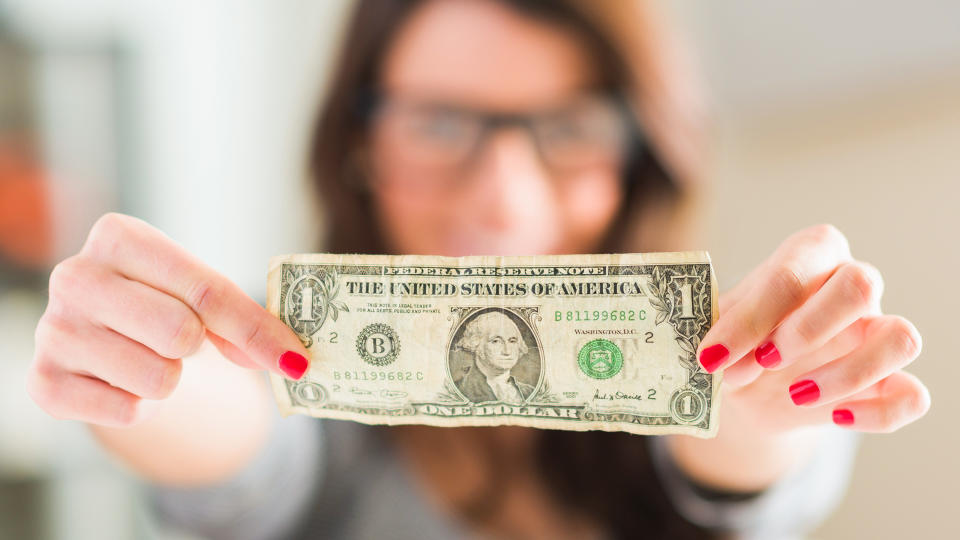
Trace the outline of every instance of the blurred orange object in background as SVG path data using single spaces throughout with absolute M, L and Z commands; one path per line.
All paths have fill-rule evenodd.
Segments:
M 49 187 L 40 160 L 36 159 L 28 144 L 15 139 L 5 138 L 0 140 L 0 258 L 19 266 L 31 268 L 42 267 L 50 263 L 53 251 L 52 223 L 49 200 Z

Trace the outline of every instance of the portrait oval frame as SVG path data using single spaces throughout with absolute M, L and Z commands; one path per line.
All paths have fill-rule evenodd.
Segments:
M 475 402 L 465 395 L 456 381 L 452 367 L 454 354 L 457 353 L 456 345 L 463 333 L 466 324 L 482 314 L 493 312 L 499 312 L 503 314 L 516 324 L 528 348 L 528 352 L 518 360 L 518 364 L 532 353 L 531 349 L 536 349 L 537 376 L 532 384 L 533 390 L 522 400 L 521 405 L 529 404 L 538 393 L 542 387 L 545 374 L 545 362 L 542 344 L 535 323 L 535 319 L 540 319 L 538 306 L 521 306 L 517 307 L 497 306 L 478 306 L 474 307 L 456 307 L 452 308 L 455 320 L 450 332 L 446 350 L 445 367 L 450 385 L 450 389 L 456 392 L 463 402 L 472 404 L 503 403 L 499 401 L 489 401 Z

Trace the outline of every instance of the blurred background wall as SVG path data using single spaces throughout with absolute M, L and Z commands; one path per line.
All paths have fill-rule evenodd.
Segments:
M 306 137 L 348 1 L 271 0 L 187 2 L 0 0 L 0 538 L 113 539 L 156 536 L 137 502 L 135 482 L 97 450 L 80 425 L 48 419 L 26 396 L 23 380 L 32 352 L 32 330 L 44 307 L 47 274 L 55 262 L 77 251 L 95 217 L 110 209 L 134 214 L 155 224 L 260 299 L 269 255 L 313 249 L 318 231 L 303 177 Z M 960 478 L 952 415 L 960 413 L 960 397 L 953 387 L 960 374 L 953 345 L 960 218 L 960 4 L 946 0 L 776 3 L 757 0 L 716 1 L 660 1 L 692 44 L 712 103 L 716 144 L 709 175 L 713 193 L 704 220 L 703 246 L 712 252 L 722 288 L 732 286 L 791 232 L 817 222 L 832 222 L 848 235 L 856 257 L 876 263 L 886 278 L 885 310 L 911 317 L 925 337 L 924 354 L 910 369 L 930 386 L 934 405 L 926 418 L 890 436 L 865 436 L 847 499 L 817 533 L 816 538 L 960 538 L 960 527 L 951 516 Z

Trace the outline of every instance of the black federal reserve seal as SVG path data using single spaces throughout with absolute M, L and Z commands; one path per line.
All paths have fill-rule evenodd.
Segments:
M 364 361 L 371 365 L 381 367 L 388 365 L 395 361 L 400 351 L 400 343 L 396 332 L 388 325 L 381 323 L 375 323 L 366 326 L 357 337 L 356 344 L 357 352 Z

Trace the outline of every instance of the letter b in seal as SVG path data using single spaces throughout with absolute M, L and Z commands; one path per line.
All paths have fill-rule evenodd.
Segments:
M 394 363 L 400 351 L 400 343 L 396 332 L 388 325 L 381 323 L 375 323 L 366 326 L 357 337 L 356 348 L 359 355 L 363 361 L 373 366 L 382 367 Z

